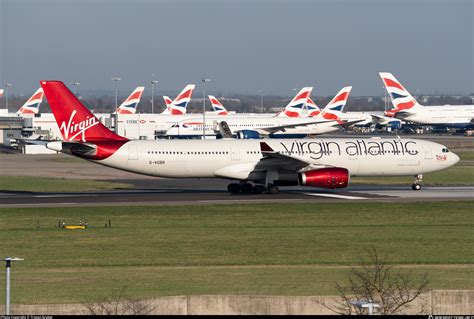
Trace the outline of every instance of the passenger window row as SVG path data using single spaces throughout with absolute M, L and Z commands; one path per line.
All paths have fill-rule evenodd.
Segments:
M 229 154 L 229 152 L 223 151 L 209 151 L 203 152 L 199 151 L 192 152 L 194 151 L 189 151 L 185 152 L 181 151 L 147 151 L 147 154 L 164 154 L 171 155 L 169 154 L 180 155 L 220 155 Z

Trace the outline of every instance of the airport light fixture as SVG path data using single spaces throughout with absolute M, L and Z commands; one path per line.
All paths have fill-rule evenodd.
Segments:
M 263 113 L 263 90 L 259 90 L 258 92 L 260 95 L 260 103 L 261 113 Z
M 157 84 L 158 82 L 158 80 L 151 80 L 150 83 L 151 83 L 152 97 L 151 104 L 152 108 L 151 113 L 154 113 L 154 84 Z
M 9 316 L 10 314 L 10 276 L 11 262 L 14 261 L 20 261 L 25 260 L 20 258 L 15 258 L 7 257 L 3 259 L 6 263 L 6 278 L 5 305 L 5 315 Z
M 212 79 L 204 78 L 200 81 L 203 83 L 203 139 L 205 139 L 205 105 L 206 100 L 205 87 L 206 82 L 210 82 L 211 80 Z
M 75 96 L 76 94 L 76 87 L 81 84 L 78 82 L 72 82 L 71 85 L 73 85 L 73 92 Z
M 115 112 L 117 112 L 118 103 L 117 98 L 117 92 L 118 94 L 117 87 L 117 82 L 121 80 L 121 78 L 117 76 L 113 76 L 111 80 L 115 82 Z
M 8 87 L 12 86 L 12 84 L 11 83 L 7 83 L 3 86 L 5 86 L 5 100 L 6 108 L 8 111 Z

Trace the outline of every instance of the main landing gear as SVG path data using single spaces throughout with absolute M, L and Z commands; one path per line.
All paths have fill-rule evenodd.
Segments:
M 412 190 L 418 191 L 422 188 L 420 184 L 421 184 L 423 177 L 423 175 L 421 174 L 415 176 L 415 179 L 412 185 Z
M 266 188 L 264 185 L 256 184 L 258 185 L 253 185 L 250 183 L 245 182 L 241 183 L 232 183 L 228 185 L 227 189 L 230 193 L 235 194 L 240 194 L 238 193 L 247 194 L 262 194 L 264 193 L 275 194 L 279 193 L 279 189 L 277 185 L 269 184 Z

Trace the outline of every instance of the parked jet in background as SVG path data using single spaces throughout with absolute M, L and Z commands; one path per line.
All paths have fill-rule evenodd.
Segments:
M 164 104 L 165 102 L 166 109 L 168 109 L 172 103 L 173 101 L 170 97 L 166 96 L 163 96 Z
M 160 114 L 169 115 L 182 115 L 186 114 L 187 110 L 187 106 L 190 102 L 193 91 L 195 88 L 195 84 L 188 84 L 177 96 L 171 103 L 166 103 L 169 102 L 169 97 L 165 96 L 163 98 L 165 99 L 166 109 Z
M 387 113 L 401 120 L 432 126 L 454 128 L 462 128 L 466 129 L 474 127 L 474 105 L 453 105 L 431 106 L 424 106 L 419 104 L 405 88 L 391 73 L 381 72 L 380 75 L 385 84 L 387 90 L 391 97 L 394 108 Z
M 39 113 L 39 109 L 40 105 L 42 102 L 44 94 L 42 88 L 39 88 L 20 108 L 17 112 L 16 114 L 19 115 L 23 115 L 32 114 L 34 115 Z
M 212 95 L 208 95 L 212 107 L 214 111 L 214 114 L 219 115 L 228 115 L 229 113 L 229 112 L 222 104 L 217 98 Z
M 310 97 L 313 87 L 303 87 L 289 103 L 282 112 L 281 112 L 276 116 L 283 117 L 301 117 L 303 110 L 304 110 L 309 97 Z
M 298 185 L 328 188 L 342 188 L 348 186 L 349 176 L 367 176 L 417 175 L 413 189 L 420 189 L 420 174 L 438 171 L 449 167 L 459 162 L 459 157 L 449 151 L 445 146 L 432 142 L 415 139 L 339 138 L 287 140 L 242 140 L 232 139 L 210 140 L 156 140 L 129 140 L 110 131 L 85 107 L 81 103 L 63 83 L 58 81 L 40 81 L 65 141 L 47 142 L 47 148 L 76 156 L 96 163 L 130 172 L 154 176 L 177 178 L 225 178 L 242 182 L 228 185 L 229 192 L 279 193 L 278 185 Z M 258 184 L 253 186 L 250 182 Z
M 144 89 L 144 87 L 140 86 L 134 90 L 131 94 L 117 109 L 117 113 L 120 114 L 135 114 L 136 112 L 137 106 L 141 99 Z
M 306 104 L 307 114 L 308 117 L 314 117 L 318 116 L 321 112 L 321 110 L 311 98 L 309 97 Z

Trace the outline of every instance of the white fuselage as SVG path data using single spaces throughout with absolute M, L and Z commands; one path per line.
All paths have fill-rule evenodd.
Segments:
M 127 171 L 146 175 L 175 178 L 207 178 L 218 177 L 239 180 L 261 181 L 269 168 L 265 167 L 260 144 L 261 140 L 244 140 L 223 139 L 219 140 L 184 140 L 130 141 L 121 146 L 114 154 L 105 159 L 94 161 L 101 164 Z M 459 160 L 458 156 L 450 152 L 442 145 L 433 142 L 415 139 L 363 138 L 319 138 L 317 139 L 268 139 L 264 141 L 274 150 L 284 155 L 308 162 L 310 167 L 332 166 L 346 168 L 352 176 L 385 176 L 422 174 L 441 170 L 453 165 Z M 287 166 L 275 168 L 281 179 L 296 179 L 297 171 Z
M 410 109 L 401 111 L 396 113 L 395 117 L 408 121 L 428 125 L 467 125 L 472 124 L 474 117 L 474 105 L 446 105 L 442 106 L 416 106 Z
M 266 134 L 270 131 L 264 129 L 275 127 L 294 124 L 308 124 L 273 132 L 276 134 L 320 134 L 337 131 L 340 127 L 336 121 L 330 121 L 318 118 L 295 118 L 268 116 L 206 116 L 205 121 L 205 131 L 206 135 L 217 135 L 219 132 L 219 122 L 226 121 L 232 133 L 244 130 L 249 130 L 256 131 L 262 134 Z M 166 135 L 171 136 L 199 136 L 203 134 L 203 117 L 199 117 L 190 118 L 181 121 L 175 124 L 167 131 Z M 321 122 L 316 124 L 310 124 L 315 122 Z
M 157 133 L 165 134 L 172 126 L 187 120 L 193 120 L 194 122 L 200 119 L 200 123 L 202 123 L 202 114 L 193 113 L 182 115 L 173 115 L 144 113 L 138 113 L 134 114 L 117 114 L 118 118 L 117 133 L 130 139 L 138 139 L 142 138 L 154 140 Z M 53 113 L 42 113 L 35 116 L 29 115 L 23 117 L 31 117 L 33 122 L 33 127 L 43 130 L 48 131 L 51 139 L 56 140 L 62 139 L 62 135 L 54 117 Z M 218 115 L 212 112 L 206 112 L 206 117 L 217 122 L 224 118 L 248 118 L 252 119 L 263 118 L 271 118 L 276 114 L 264 113 L 244 113 L 230 114 L 226 116 Z M 105 120 L 111 117 L 111 113 L 95 113 L 96 117 L 104 124 Z
M 371 114 L 373 114 L 373 111 L 372 113 L 366 112 L 343 112 L 338 114 L 341 120 L 349 122 L 356 121 L 362 121 L 357 123 L 356 122 L 355 126 L 364 126 L 371 125 L 372 123 L 372 118 Z

